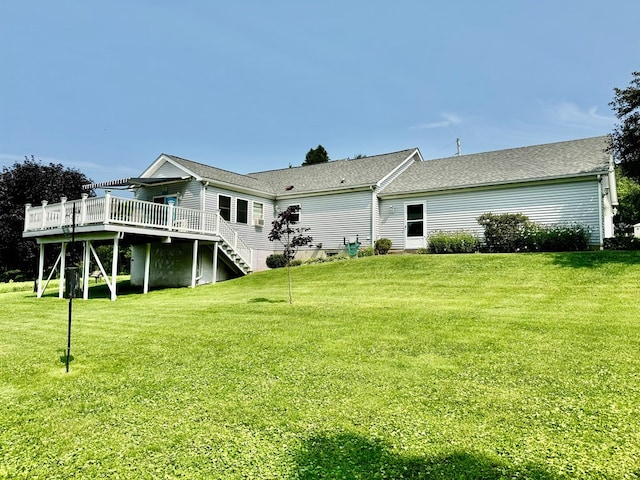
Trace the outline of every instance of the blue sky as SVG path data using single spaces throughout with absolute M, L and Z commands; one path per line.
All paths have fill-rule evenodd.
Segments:
M 497 0 L 398 1 L 358 0 L 292 1 L 138 0 L 1 0 L 0 5 L 0 166 L 9 166 L 28 155 L 78 169 L 96 182 L 138 175 L 163 152 L 241 173 L 300 165 L 309 149 L 322 143 L 332 159 L 377 154 L 418 147 L 426 159 L 455 155 L 457 137 L 465 154 L 608 134 L 616 122 L 609 105 L 615 87 L 627 87 L 633 70 L 640 70 L 639 1 L 633 0 Z

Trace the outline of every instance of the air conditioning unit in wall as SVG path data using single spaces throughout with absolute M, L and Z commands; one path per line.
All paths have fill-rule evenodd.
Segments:
M 264 226 L 264 219 L 262 218 L 257 218 L 253 220 L 254 227 L 255 226 Z

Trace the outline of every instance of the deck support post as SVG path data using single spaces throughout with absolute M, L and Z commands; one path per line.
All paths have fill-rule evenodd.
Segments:
M 149 290 L 149 278 L 150 260 L 151 244 L 147 242 L 146 246 L 145 259 L 144 271 L 143 294 L 147 294 Z
M 60 299 L 64 298 L 64 292 L 66 260 L 67 242 L 62 242 L 61 245 L 60 271 L 59 278 L 59 297 Z
M 119 246 L 119 238 L 116 236 L 113 241 L 113 248 L 112 265 L 111 280 L 112 284 L 111 293 L 111 300 L 115 301 L 117 297 L 116 290 L 116 285 L 118 268 Z
M 217 275 L 218 255 L 218 242 L 214 242 L 213 255 L 213 269 L 212 267 L 213 274 L 212 283 L 216 283 L 217 281 Z
M 198 253 L 198 240 L 194 240 L 193 247 L 192 267 L 191 284 L 191 288 L 195 288 L 196 284 L 197 267 Z
M 90 255 L 91 244 L 90 240 L 86 240 L 84 243 L 83 262 L 83 299 L 86 300 L 88 299 L 89 279 Z
M 42 284 L 43 286 L 43 277 L 44 265 L 45 253 L 44 248 L 45 250 L 45 246 L 42 242 L 40 245 L 39 254 L 38 280 L 37 283 L 37 298 L 41 298 L 43 291 Z

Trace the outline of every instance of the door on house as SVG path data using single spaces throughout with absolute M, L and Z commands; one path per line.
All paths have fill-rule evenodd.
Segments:
M 405 203 L 405 249 L 418 249 L 426 246 L 425 235 L 425 206 L 424 201 L 420 203 Z

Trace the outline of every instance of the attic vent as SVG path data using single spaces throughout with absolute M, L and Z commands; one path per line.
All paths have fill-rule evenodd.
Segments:
M 286 186 L 285 189 L 285 190 L 289 191 L 293 189 L 295 187 L 292 185 L 288 185 L 290 186 Z
M 341 184 L 345 182 L 345 178 L 342 178 L 340 182 Z

